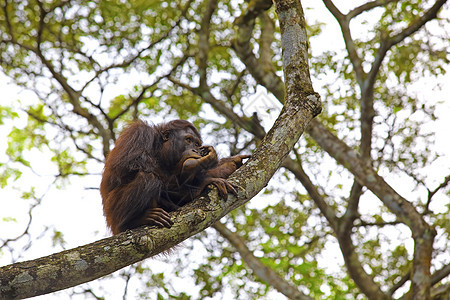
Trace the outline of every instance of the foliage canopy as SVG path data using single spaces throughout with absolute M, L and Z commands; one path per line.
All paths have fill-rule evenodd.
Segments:
M 443 86 L 448 68 L 449 8 L 446 1 L 334 1 L 303 1 L 307 23 L 311 80 L 323 103 L 323 112 L 312 122 L 263 193 L 246 205 L 234 210 L 217 224 L 186 242 L 183 248 L 161 263 L 167 270 L 163 273 L 151 260 L 136 264 L 101 281 L 120 282 L 124 297 L 193 298 L 270 298 L 278 292 L 290 297 L 303 297 L 299 291 L 314 299 L 391 299 L 409 295 L 415 299 L 448 299 L 450 291 L 449 222 L 449 154 L 435 142 L 438 125 L 445 124 Z M 0 124 L 8 133 L 5 155 L 0 158 L 0 183 L 3 190 L 24 185 L 22 198 L 29 206 L 29 223 L 16 221 L 14 215 L 1 215 L 0 225 L 27 229 L 13 236 L 0 236 L 0 258 L 5 265 L 34 251 L 33 241 L 43 237 L 52 239 L 55 250 L 65 249 L 68 239 L 76 246 L 76 239 L 51 226 L 34 230 L 35 209 L 45 205 L 47 189 L 23 183 L 24 174 L 35 168 L 36 160 L 48 159 L 51 186 L 66 187 L 85 177 L 80 186 L 91 188 L 99 179 L 103 161 L 124 125 L 137 117 L 155 123 L 174 118 L 188 119 L 200 128 L 207 143 L 217 145 L 223 155 L 254 151 L 284 102 L 282 51 L 279 17 L 271 1 L 204 1 L 182 0 L 164 2 L 152 0 L 115 1 L 2 1 L 0 13 L 0 69 L 8 80 L 28 92 L 18 101 L 10 101 L 0 106 Z M 109 298 L 108 291 L 95 282 L 72 289 L 71 293 Z M 178 276 L 195 285 L 195 290 L 179 288 Z M 278 277 L 264 278 L 262 270 L 272 270 Z M 92 238 L 101 238 L 105 233 L 93 227 Z M 1 199 L 1 206 L 20 201 L 16 199 Z M 91 193 L 92 201 L 100 201 L 99 194 Z M 288 294 L 292 285 L 299 294 Z

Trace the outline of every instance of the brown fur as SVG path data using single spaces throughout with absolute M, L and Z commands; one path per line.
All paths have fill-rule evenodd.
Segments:
M 153 225 L 171 227 L 173 223 L 168 213 L 190 202 L 202 192 L 208 184 L 215 184 L 218 188 L 220 193 L 225 196 L 228 191 L 236 192 L 233 187 L 226 179 L 238 168 L 242 165 L 242 161 L 250 155 L 238 155 L 219 160 L 213 146 L 202 146 L 201 136 L 193 124 L 184 120 L 175 120 L 170 122 L 153 126 L 141 121 L 134 122 L 125 129 L 117 140 L 115 146 L 106 159 L 100 190 L 102 198 L 104 214 L 108 226 L 114 234 L 143 225 Z

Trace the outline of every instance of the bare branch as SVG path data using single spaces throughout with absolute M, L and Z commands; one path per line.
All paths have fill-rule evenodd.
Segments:
M 312 298 L 300 292 L 296 287 L 292 285 L 276 273 L 273 269 L 266 266 L 256 257 L 252 253 L 245 244 L 241 237 L 236 233 L 231 232 L 225 225 L 218 221 L 213 226 L 222 236 L 228 240 L 239 253 L 242 259 L 253 271 L 259 278 L 276 289 L 290 299 L 307 300 L 312 300 Z
M 192 87 L 187 84 L 183 83 L 172 77 L 167 78 L 175 84 L 186 89 L 190 91 L 194 94 L 200 96 L 207 103 L 211 105 L 214 109 L 218 111 L 230 120 L 249 132 L 262 139 L 265 135 L 264 128 L 260 124 L 256 124 L 250 119 L 244 118 L 239 116 L 234 112 L 232 108 L 228 106 L 222 101 L 214 97 L 209 89 L 206 90 Z
M 431 279 L 431 285 L 433 286 L 439 283 L 439 282 L 450 274 L 450 264 L 447 264 L 439 270 L 432 274 Z M 409 280 L 411 276 L 411 272 L 408 272 L 395 284 L 389 289 L 388 294 L 392 295 Z M 446 287 L 450 289 L 450 286 Z M 435 291 L 436 294 L 439 291 Z
M 429 207 L 433 196 L 440 190 L 448 185 L 450 181 L 450 175 L 448 175 L 444 180 L 437 188 L 432 191 L 428 190 L 428 197 L 424 213 L 428 213 L 429 211 Z
M 264 64 L 265 54 L 261 53 L 260 57 L 263 63 L 258 60 L 253 52 L 253 48 L 250 41 L 252 37 L 256 17 L 272 6 L 271 1 L 263 0 L 249 2 L 247 9 L 242 12 L 241 16 L 235 20 L 236 30 L 236 36 L 232 44 L 232 46 L 243 63 L 247 66 L 248 70 L 259 84 L 264 86 L 279 99 L 284 103 L 284 84 L 271 67 L 267 68 L 267 64 Z M 261 50 L 259 51 L 268 51 L 269 49 Z
M 443 279 L 450 275 L 450 264 L 447 264 L 439 270 L 432 274 L 431 284 L 434 285 L 438 283 Z
M 354 245 L 351 239 L 351 227 L 353 224 L 353 220 L 356 218 L 353 206 L 349 204 L 351 207 L 352 212 L 347 211 L 346 215 L 344 215 L 344 221 L 341 223 L 332 208 L 328 205 L 303 170 L 299 160 L 295 162 L 288 158 L 283 162 L 283 166 L 292 172 L 303 185 L 312 199 L 319 208 L 321 212 L 326 218 L 335 233 L 343 254 L 344 260 L 346 264 L 348 272 L 354 281 L 369 298 L 378 299 L 388 299 L 388 297 L 383 293 L 378 285 L 374 282 L 373 278 L 366 273 L 359 258 Z
M 262 11 L 259 16 L 261 24 L 261 34 L 259 42 L 259 63 L 263 65 L 263 68 L 271 70 L 270 73 L 272 74 L 276 72 L 273 66 L 273 52 L 271 46 L 274 36 L 275 24 L 266 11 Z
M 436 18 L 438 12 L 441 8 L 448 0 L 437 0 L 433 6 L 420 17 L 416 21 L 411 22 L 409 26 L 396 35 L 388 38 L 388 42 L 389 48 L 399 43 L 412 34 L 417 31 L 429 21 Z
M 84 90 L 89 84 L 91 82 L 97 78 L 101 74 L 117 68 L 124 68 L 128 67 L 137 60 L 141 57 L 144 52 L 154 47 L 169 37 L 175 28 L 177 28 L 179 25 L 185 18 L 188 10 L 193 1 L 194 0 L 189 0 L 185 5 L 181 11 L 180 15 L 176 21 L 171 27 L 171 28 L 164 33 L 157 39 L 148 44 L 147 46 L 139 50 L 136 54 L 129 57 L 120 63 L 111 64 L 97 71 L 95 75 L 89 80 L 85 84 L 80 91 L 80 92 Z M 91 61 L 92 57 L 85 55 L 84 56 L 89 58 Z
M 300 160 L 294 161 L 288 157 L 283 163 L 283 167 L 287 169 L 294 174 L 296 178 L 300 181 L 307 191 L 311 198 L 315 203 L 323 214 L 334 231 L 337 231 L 338 227 L 338 220 L 335 212 L 325 201 L 322 196 L 317 189 L 303 169 Z
M 399 220 L 407 225 L 411 229 L 413 238 L 415 242 L 415 250 L 413 264 L 413 279 L 412 290 L 414 295 L 419 290 L 429 290 L 430 286 L 430 272 L 429 268 L 431 257 L 433 241 L 436 234 L 435 230 L 428 225 L 412 204 L 402 197 L 380 177 L 366 161 L 362 159 L 350 148 L 332 134 L 321 124 L 317 121 L 313 120 L 311 125 L 308 129 L 308 133 L 318 142 L 321 147 L 352 173 L 360 184 L 366 186 L 396 215 Z
M 362 185 L 355 180 L 351 189 L 347 207 L 345 214 L 341 218 L 341 223 L 339 229 L 340 233 L 351 232 L 352 227 L 354 226 L 354 222 L 359 216 L 358 209 L 360 196 L 362 195 Z
M 391 296 L 400 288 L 410 279 L 410 269 L 409 272 L 401 277 L 399 281 L 394 284 L 389 290 L 387 293 Z
M 349 56 L 351 62 L 355 72 L 357 80 L 360 86 L 362 86 L 365 78 L 365 73 L 362 67 L 362 61 L 357 52 L 356 46 L 352 38 L 349 25 L 350 19 L 349 17 L 341 13 L 331 0 L 323 0 L 324 4 L 337 20 L 341 28 L 343 35 L 344 40 Z
M 217 0 L 209 0 L 206 6 L 206 11 L 203 15 L 201 23 L 201 28 L 199 32 L 199 36 L 198 47 L 199 50 L 197 56 L 197 64 L 199 69 L 198 71 L 200 78 L 199 85 L 200 89 L 207 89 L 207 67 L 209 48 L 210 24 L 211 18 L 214 12 L 217 7 Z
M 359 15 L 372 9 L 380 6 L 384 6 L 389 3 L 396 2 L 400 1 L 398 0 L 375 0 L 366 3 L 360 6 L 353 9 L 347 13 L 347 18 L 351 19 Z

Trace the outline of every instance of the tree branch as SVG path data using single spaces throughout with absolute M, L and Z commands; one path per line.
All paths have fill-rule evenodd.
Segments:
M 242 259 L 253 271 L 260 279 L 268 284 L 290 299 L 307 300 L 312 300 L 312 298 L 300 292 L 296 287 L 292 285 L 276 273 L 273 269 L 266 266 L 256 257 L 252 253 L 245 244 L 241 237 L 236 233 L 231 232 L 225 225 L 218 221 L 213 226 L 222 236 L 228 240 L 231 244 L 239 253 Z
M 326 218 L 334 232 L 339 243 L 347 269 L 351 277 L 362 291 L 370 298 L 375 299 L 386 299 L 390 298 L 383 293 L 378 285 L 374 282 L 373 278 L 366 273 L 357 254 L 355 247 L 351 239 L 351 227 L 355 216 L 347 217 L 348 221 L 344 221 L 340 222 L 332 208 L 328 205 L 320 194 L 317 189 L 303 170 L 300 162 L 295 162 L 288 158 L 283 162 L 283 166 L 292 172 L 305 188 L 313 201 L 314 201 L 319 208 L 321 212 Z M 348 209 L 346 214 L 349 213 Z
M 380 6 L 384 6 L 389 3 L 396 2 L 400 1 L 398 0 L 375 0 L 366 3 L 360 6 L 353 9 L 347 13 L 347 18 L 348 16 L 349 20 L 352 19 L 357 16 L 372 9 Z
M 187 60 L 189 56 L 185 55 L 176 63 L 174 67 L 173 67 L 165 74 L 158 77 L 152 84 L 144 85 L 141 90 L 141 91 L 138 96 L 133 99 L 124 109 L 119 112 L 113 117 L 109 119 L 110 126 L 111 130 L 113 128 L 112 124 L 131 109 L 133 107 L 140 103 L 144 98 L 146 92 L 150 89 L 155 86 L 162 80 L 171 76 L 173 72 Z
M 418 30 L 429 21 L 436 18 L 437 14 L 440 9 L 448 0 L 437 0 L 433 6 L 420 17 L 409 25 L 409 26 L 396 35 L 388 39 L 389 48 L 401 42 L 407 37 L 411 35 Z
M 349 25 L 350 19 L 348 16 L 341 13 L 331 0 L 322 0 L 327 8 L 337 20 L 341 28 L 343 35 L 344 40 L 349 56 L 351 62 L 356 75 L 357 80 L 360 86 L 363 86 L 363 82 L 366 76 L 362 66 L 362 61 L 357 52 L 356 46 L 352 38 Z
M 430 283 L 430 266 L 433 241 L 436 234 L 435 230 L 427 224 L 411 203 L 402 197 L 391 187 L 374 171 L 372 167 L 355 152 L 327 130 L 320 122 L 313 120 L 310 127 L 308 129 L 308 133 L 315 139 L 318 144 L 341 164 L 349 170 L 360 184 L 366 186 L 396 215 L 399 220 L 407 225 L 411 230 L 415 245 L 413 264 L 413 274 L 412 295 L 418 295 L 424 293 L 429 293 Z
M 242 12 L 241 16 L 235 20 L 236 30 L 236 36 L 232 43 L 232 46 L 241 60 L 247 67 L 254 78 L 257 82 L 272 92 L 278 99 L 282 99 L 284 102 L 284 85 L 281 79 L 276 74 L 270 64 L 269 68 L 264 62 L 265 56 L 264 52 L 270 49 L 260 49 L 261 52 L 259 61 L 253 52 L 253 48 L 251 44 L 252 33 L 255 25 L 255 20 L 257 16 L 262 14 L 271 7 L 272 2 L 267 0 L 256 0 L 249 2 L 247 9 Z M 264 32 L 260 38 L 263 39 Z
M 306 33 L 300 2 L 280 1 L 277 6 L 282 32 L 285 74 L 287 80 L 287 103 L 273 127 L 265 137 L 248 162 L 234 173 L 228 180 L 240 187 L 237 196 L 229 196 L 226 202 L 219 199 L 216 187 L 208 193 L 208 201 L 201 197 L 170 214 L 175 222 L 171 228 L 155 228 L 150 231 L 147 225 L 94 243 L 35 260 L 5 266 L 0 268 L 1 279 L 0 294 L 2 298 L 23 298 L 47 293 L 83 283 L 103 276 L 130 264 L 167 250 L 191 236 L 203 230 L 231 211 L 247 202 L 259 192 L 266 185 L 300 137 L 310 120 L 317 114 L 320 107 L 319 97 L 313 92 L 308 79 L 300 89 L 294 79 L 305 77 L 306 71 L 298 68 L 298 64 L 304 64 L 307 57 L 303 47 L 293 48 L 286 51 L 286 45 L 295 45 L 306 41 Z M 298 88 L 290 87 L 291 83 Z
M 401 221 L 419 232 L 425 232 L 428 226 L 412 205 L 405 199 L 395 192 L 395 190 L 391 187 L 352 149 L 326 129 L 319 121 L 312 121 L 311 125 L 308 129 L 308 132 L 324 150 L 338 162 L 348 169 L 362 185 L 367 186 L 397 217 Z
M 206 10 L 203 14 L 203 17 L 201 23 L 201 27 L 199 31 L 198 51 L 197 58 L 198 71 L 200 78 L 199 85 L 200 89 L 207 89 L 207 67 L 209 48 L 210 24 L 211 18 L 214 12 L 217 7 L 217 0 L 209 0 L 206 6 Z
M 304 171 L 300 161 L 294 161 L 289 157 L 283 162 L 282 166 L 294 174 L 296 178 L 300 181 L 307 191 L 311 198 L 315 203 L 323 214 L 334 231 L 337 231 L 338 225 L 338 219 L 335 212 L 325 201 L 322 196 L 317 189 L 308 176 Z
M 448 175 L 444 180 L 437 188 L 432 191 L 428 190 L 428 197 L 424 213 L 427 213 L 429 210 L 429 206 L 431 202 L 433 196 L 441 189 L 445 187 L 449 184 L 450 180 L 450 175 Z
M 431 279 L 431 285 L 433 286 L 435 285 L 450 274 L 450 264 L 447 264 L 439 270 L 432 274 Z M 400 281 L 395 284 L 389 289 L 388 294 L 392 295 L 409 280 L 411 276 L 410 272 L 409 272 L 403 276 L 400 280 Z M 431 298 L 434 299 L 433 293 L 439 295 L 434 295 L 437 296 L 442 295 L 441 293 L 445 292 L 449 290 L 450 290 L 450 285 L 444 285 L 446 284 L 442 285 L 441 285 L 437 288 L 431 291 Z M 406 297 L 402 297 L 399 299 L 403 299 Z M 440 287 L 444 287 L 443 289 Z M 441 298 L 436 298 L 439 299 Z
M 447 264 L 439 270 L 432 274 L 431 285 L 434 285 L 440 282 L 441 280 L 450 275 L 450 264 Z
M 201 97 L 203 101 L 209 104 L 216 110 L 234 123 L 261 139 L 265 136 L 265 132 L 263 127 L 259 123 L 255 124 L 251 119 L 243 118 L 236 114 L 231 107 L 227 106 L 224 102 L 214 97 L 209 89 L 203 88 L 203 89 L 191 87 L 190 85 L 183 83 L 172 77 L 167 78 L 175 84 L 190 91 L 192 93 L 196 95 Z
M 261 24 L 261 33 L 259 41 L 259 53 L 260 55 L 258 60 L 264 69 L 271 71 L 265 71 L 270 74 L 275 74 L 275 69 L 272 64 L 273 64 L 273 52 L 271 46 L 274 36 L 275 24 L 266 11 L 262 11 L 259 15 L 259 17 Z
M 359 216 L 358 209 L 360 197 L 362 193 L 362 185 L 355 180 L 353 183 L 350 194 L 346 211 L 342 217 L 340 221 L 341 221 L 339 230 L 339 234 L 351 233 L 352 227 L 354 226 L 354 222 L 357 218 Z

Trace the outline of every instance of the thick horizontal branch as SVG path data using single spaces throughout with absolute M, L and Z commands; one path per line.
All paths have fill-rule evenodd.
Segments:
M 18 263 L 0 268 L 0 298 L 12 299 L 29 297 L 49 293 L 87 282 L 111 273 L 128 265 L 163 252 L 195 234 L 205 229 L 232 210 L 247 202 L 264 188 L 273 175 L 299 138 L 303 130 L 297 130 L 305 127 L 312 117 L 312 113 L 292 108 L 287 108 L 263 141 L 250 160 L 229 179 L 239 186 L 238 197 L 229 196 L 227 201 L 220 200 L 216 191 L 209 192 L 207 201 L 202 197 L 183 207 L 178 211 L 171 214 L 175 224 L 170 229 L 164 228 L 153 228 L 149 230 L 145 227 L 126 232 L 94 243 L 34 260 Z
M 69 250 L 39 259 L 6 266 L 0 269 L 0 298 L 24 298 L 52 292 L 93 280 L 133 263 L 167 250 L 191 236 L 205 229 L 232 210 L 247 202 L 264 188 L 298 140 L 309 122 L 317 112 L 312 105 L 301 105 L 301 103 L 318 103 L 320 108 L 319 98 L 313 92 L 308 95 L 303 89 L 298 92 L 289 94 L 292 98 L 284 108 L 274 126 L 265 137 L 258 148 L 246 164 L 231 176 L 229 180 L 240 186 L 237 197 L 230 196 L 227 201 L 220 200 L 215 189 L 208 194 L 208 200 L 202 197 L 183 207 L 178 211 L 171 214 L 175 224 L 170 229 L 164 228 L 151 228 L 143 227 L 130 231 L 84 246 Z M 286 76 L 293 78 L 299 78 L 296 68 L 291 68 L 295 63 L 292 59 L 286 64 L 288 68 L 285 72 Z M 296 28 L 303 26 L 296 23 L 286 23 L 284 18 L 280 24 L 286 28 L 293 24 Z M 289 39 L 294 42 L 300 36 L 293 36 Z M 288 20 L 295 22 L 300 19 L 296 18 Z M 288 84 L 297 84 L 289 80 Z M 289 28 L 284 32 L 292 32 Z

